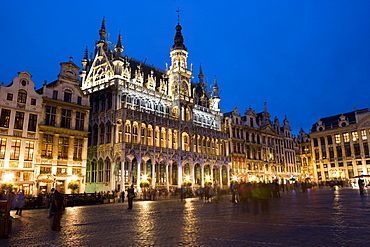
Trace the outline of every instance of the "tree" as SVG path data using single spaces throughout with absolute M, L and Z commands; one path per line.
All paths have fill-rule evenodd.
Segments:
M 72 182 L 69 182 L 68 187 L 72 192 L 73 195 L 77 190 L 78 192 L 79 186 L 78 182 L 74 181 L 70 181 Z

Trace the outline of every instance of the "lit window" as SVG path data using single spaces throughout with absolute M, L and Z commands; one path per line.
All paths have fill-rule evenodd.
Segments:
M 350 141 L 349 134 L 350 133 L 345 133 L 343 134 L 344 142 L 349 142 Z
M 5 158 L 6 148 L 6 143 L 7 139 L 5 138 L 0 138 L 0 158 L 3 158 L 1 159 Z
M 83 139 L 75 139 L 74 142 L 74 154 L 73 158 L 76 160 L 81 160 L 82 158 L 83 143 Z
M 52 158 L 53 142 L 53 135 L 49 135 L 45 134 L 44 133 L 42 143 L 42 147 L 41 156 L 43 157 Z
M 335 138 L 336 144 L 342 143 L 341 142 L 340 134 L 336 134 L 338 135 L 335 135 Z
M 354 142 L 358 141 L 358 133 L 356 132 L 352 132 L 352 139 Z
M 12 140 L 12 144 L 10 152 L 10 159 L 13 160 L 18 160 L 19 158 L 21 142 L 21 140 L 14 139 L 16 140 Z
M 366 130 L 361 130 L 361 134 L 362 140 L 367 140 L 367 137 Z
M 31 161 L 33 160 L 34 148 L 34 142 L 32 141 L 26 141 L 25 144 L 25 152 L 24 157 L 25 155 L 24 160 L 27 161 Z
M 59 137 L 58 154 L 58 159 L 67 159 L 68 157 L 69 140 L 69 137 Z

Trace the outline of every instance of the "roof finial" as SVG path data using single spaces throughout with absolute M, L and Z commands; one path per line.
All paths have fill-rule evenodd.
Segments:
M 202 65 L 200 65 L 199 75 L 198 76 L 200 83 L 203 83 L 203 80 L 204 76 L 202 70 Z
M 86 45 L 86 48 L 84 52 L 84 58 L 83 59 L 87 61 L 88 59 L 88 48 Z
M 105 41 L 106 33 L 107 35 L 106 28 L 106 24 L 105 17 L 103 17 L 101 28 L 99 31 L 100 39 L 101 41 Z
M 184 40 L 184 39 L 181 32 L 182 28 L 180 24 L 177 24 L 176 28 L 175 26 L 176 33 L 174 39 L 174 44 L 171 49 L 172 50 L 187 50 L 186 46 L 183 44 Z
M 180 16 L 179 12 L 180 14 L 180 9 L 179 8 L 175 11 L 179 14 L 177 15 L 178 19 L 178 25 L 180 22 Z
M 219 95 L 219 90 L 217 80 L 215 75 L 214 80 L 213 90 L 214 92 L 214 97 L 217 97 L 218 99 Z
M 119 31 L 118 39 L 116 47 L 116 50 L 118 54 L 116 55 L 120 56 L 122 51 L 123 51 L 122 40 L 121 31 Z

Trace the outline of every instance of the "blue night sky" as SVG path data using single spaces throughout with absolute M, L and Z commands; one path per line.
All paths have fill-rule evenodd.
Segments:
M 57 79 L 60 62 L 67 62 L 71 55 L 75 63 L 80 67 L 86 45 L 91 53 L 104 16 L 105 17 L 110 41 L 115 44 L 120 30 L 125 54 L 165 70 L 165 63 L 170 63 L 169 52 L 173 42 L 177 20 L 176 9 L 180 8 L 180 23 L 183 28 L 184 42 L 189 52 L 188 62 L 194 66 L 195 82 L 201 64 L 205 76 L 211 85 L 216 75 L 221 92 L 221 108 L 223 112 L 230 112 L 237 106 L 242 115 L 249 106 L 257 112 L 263 111 L 263 105 L 265 101 L 272 120 L 276 115 L 281 123 L 286 114 L 295 135 L 301 126 L 307 133 L 312 125 L 320 118 L 352 111 L 355 105 L 358 109 L 370 107 L 368 97 L 370 77 L 370 1 L 323 0 L 319 1 L 305 0 L 247 0 L 231 1 L 211 0 L 125 1 L 30 1 L 0 1 L 1 34 L 0 45 L 1 62 L 0 71 L 0 81 L 8 85 L 19 71 L 27 71 L 32 74 L 37 88 L 41 87 L 44 80 L 51 82 Z

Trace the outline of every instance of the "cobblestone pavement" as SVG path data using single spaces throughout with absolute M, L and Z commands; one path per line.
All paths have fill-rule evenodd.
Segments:
M 360 197 L 358 190 L 345 188 L 334 191 L 327 189 L 313 189 L 304 194 L 297 194 L 293 191 L 282 194 L 282 198 L 270 199 L 270 215 L 259 214 L 255 215 L 242 212 L 241 205 L 234 205 L 230 203 L 230 196 L 225 196 L 218 202 L 205 203 L 197 199 L 186 199 L 184 203 L 177 200 L 147 201 L 135 201 L 133 210 L 127 210 L 127 202 L 100 205 L 75 207 L 67 208 L 62 219 L 62 232 L 50 231 L 50 221 L 47 217 L 48 209 L 24 210 L 22 218 L 12 214 L 13 218 L 13 228 L 9 238 L 0 240 L 0 246 L 155 246 L 360 246 L 368 246 L 370 242 L 369 232 L 370 210 L 370 193 Z

